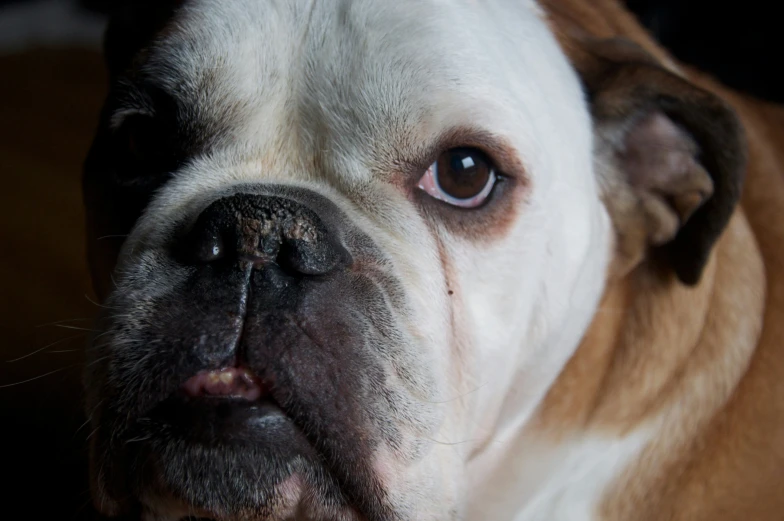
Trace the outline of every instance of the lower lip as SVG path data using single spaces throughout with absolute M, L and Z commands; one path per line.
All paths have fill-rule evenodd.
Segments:
M 224 442 L 257 442 L 261 433 L 291 423 L 276 403 L 270 399 L 264 398 L 254 401 L 226 396 L 192 398 L 182 393 L 167 400 L 153 410 L 148 417 L 154 423 L 166 429 L 168 435 L 186 442 L 211 443 L 217 440 Z

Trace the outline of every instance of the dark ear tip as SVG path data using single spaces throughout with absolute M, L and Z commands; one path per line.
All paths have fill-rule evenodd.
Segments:
M 688 286 L 696 286 L 700 281 L 710 256 L 713 240 L 709 239 L 704 243 L 697 237 L 691 237 L 691 241 L 682 236 L 676 238 L 673 242 L 666 246 L 666 254 L 668 258 L 669 264 L 680 282 Z
M 680 282 L 687 286 L 695 286 L 699 283 L 706 264 L 698 264 L 694 262 L 686 263 L 682 262 L 680 263 L 673 263 L 673 268 Z

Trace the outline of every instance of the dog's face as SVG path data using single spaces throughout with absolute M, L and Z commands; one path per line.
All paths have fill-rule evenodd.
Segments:
M 96 431 L 91 440 L 95 504 L 107 513 L 134 512 L 150 519 L 177 520 L 193 516 L 224 520 L 343 519 L 458 519 L 471 483 L 482 476 L 466 467 L 497 427 L 526 418 L 574 350 L 600 298 L 613 239 L 594 173 L 591 121 L 578 78 L 552 36 L 536 3 L 526 1 L 412 0 L 323 1 L 194 0 L 173 7 L 159 20 L 160 2 L 136 5 L 134 19 L 157 22 L 147 38 L 119 32 L 109 38 L 112 89 L 86 169 L 85 183 L 92 235 L 91 252 L 97 287 L 106 289 L 100 331 L 91 345 L 86 380 L 89 413 Z M 105 236 L 128 234 L 116 256 Z
M 590 122 L 578 81 L 532 2 L 310 1 L 278 2 L 201 0 L 185 3 L 115 80 L 101 130 L 88 164 L 87 182 L 111 208 L 102 221 L 136 222 L 121 253 L 87 373 L 88 407 L 98 431 L 93 437 L 93 465 L 99 504 L 136 502 L 169 520 L 195 514 L 222 519 L 446 519 L 457 516 L 468 477 L 465 463 L 491 430 L 514 379 L 521 414 L 544 392 L 587 323 L 603 282 L 609 237 L 592 170 Z

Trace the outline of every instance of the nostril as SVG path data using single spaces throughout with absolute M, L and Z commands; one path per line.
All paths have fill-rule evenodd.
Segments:
M 284 241 L 281 245 L 277 255 L 275 259 L 275 263 L 283 272 L 292 277 L 300 277 L 307 274 L 302 268 L 302 263 L 297 261 L 300 254 L 297 251 L 296 247 L 291 244 L 290 241 Z
M 224 256 L 225 250 L 223 240 L 220 234 L 215 231 L 208 231 L 206 230 L 201 233 L 196 235 L 193 239 L 192 249 L 195 262 L 208 263 L 218 260 Z
M 217 222 L 202 215 L 192 226 L 184 230 L 182 234 L 175 244 L 173 251 L 174 256 L 183 263 L 190 265 L 209 264 L 224 258 L 230 253 L 226 246 L 226 231 L 221 222 Z
M 313 276 L 324 275 L 333 271 L 342 265 L 349 265 L 351 257 L 342 245 L 334 241 L 328 239 L 315 243 L 299 240 L 287 240 L 282 243 L 275 262 L 286 272 L 292 275 L 305 276 Z

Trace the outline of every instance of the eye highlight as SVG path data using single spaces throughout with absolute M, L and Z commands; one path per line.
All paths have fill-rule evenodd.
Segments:
M 465 208 L 476 208 L 483 204 L 491 192 L 497 180 L 495 168 L 485 154 L 475 148 L 454 148 L 442 152 L 436 162 L 431 165 L 419 181 L 418 186 L 430 196 L 454 206 Z

